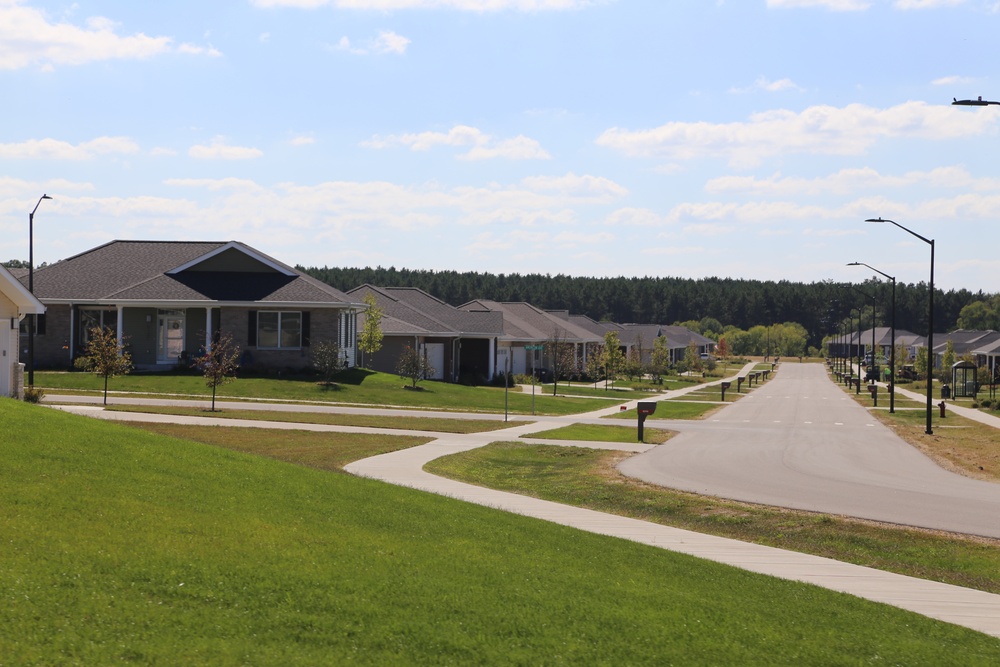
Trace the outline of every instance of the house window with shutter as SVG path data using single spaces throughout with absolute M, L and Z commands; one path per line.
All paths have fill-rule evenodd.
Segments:
M 260 349 L 300 349 L 303 345 L 303 313 L 296 311 L 257 311 L 256 316 L 256 346 Z

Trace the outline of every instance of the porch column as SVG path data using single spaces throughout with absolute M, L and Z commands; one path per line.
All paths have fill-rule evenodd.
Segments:
M 124 315 L 124 306 L 117 306 L 117 342 L 120 347 L 123 339 Z
M 213 336 L 212 321 L 212 307 L 205 307 L 206 315 L 206 339 L 204 345 L 205 353 L 211 352 Z
M 488 377 L 492 379 L 496 374 L 496 338 L 490 337 L 488 345 L 489 350 L 488 353 Z
M 76 329 L 76 308 L 72 303 L 69 307 L 70 311 L 69 347 L 69 358 L 71 362 L 75 357 Z

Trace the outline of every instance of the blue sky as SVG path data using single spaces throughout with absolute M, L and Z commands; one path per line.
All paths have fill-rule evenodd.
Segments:
M 865 218 L 886 217 L 936 242 L 937 286 L 1000 292 L 1000 106 L 954 107 L 952 97 L 1000 100 L 1000 0 L 237 0 L 164 2 L 0 0 L 0 258 L 28 258 L 27 216 L 43 192 L 53 196 L 35 214 L 35 263 L 56 261 L 114 239 L 240 240 L 289 264 L 638 276 L 725 277 L 790 281 L 863 280 L 873 273 L 844 265 L 859 260 L 911 284 L 928 279 L 929 246 L 891 225 L 865 224 Z

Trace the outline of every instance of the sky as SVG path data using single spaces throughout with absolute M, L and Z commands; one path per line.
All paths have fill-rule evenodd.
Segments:
M 876 275 L 859 261 L 907 283 L 927 282 L 934 239 L 936 287 L 1000 293 L 1000 106 L 952 106 L 952 98 L 1000 100 L 1000 0 L 233 0 L 152 2 L 0 0 L 0 260 L 29 258 L 29 214 L 37 205 L 32 234 L 35 264 L 58 261 L 115 239 L 240 241 L 288 264 L 597 276 L 718 277 L 803 282 L 862 281 Z M 879 216 L 902 225 L 865 223 Z

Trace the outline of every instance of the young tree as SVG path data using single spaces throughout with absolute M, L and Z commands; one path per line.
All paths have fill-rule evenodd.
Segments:
M 104 378 L 104 385 L 103 404 L 107 405 L 108 382 L 110 378 L 128 374 L 132 368 L 130 355 L 124 348 L 124 341 L 119 342 L 116 333 L 108 327 L 96 327 L 89 330 L 90 339 L 85 349 L 84 355 L 74 363 L 77 367 L 94 373 Z
M 928 370 L 928 352 L 926 346 L 918 347 L 914 364 L 914 370 L 917 374 L 918 378 L 921 377 L 925 378 L 929 383 L 931 379 Z
M 947 383 L 951 381 L 951 371 L 952 367 L 956 361 L 956 355 L 953 341 L 948 340 L 946 344 L 946 350 L 942 357 L 942 366 L 938 374 L 938 377 L 940 381 Z
M 241 351 L 234 341 L 231 334 L 218 330 L 214 335 L 210 351 L 195 359 L 193 366 L 202 373 L 207 385 L 212 389 L 211 411 L 215 412 L 217 388 L 235 380 L 235 375 L 238 370 Z
M 416 389 L 418 383 L 434 373 L 435 370 L 425 355 L 407 345 L 403 350 L 397 363 L 396 371 L 403 379 L 409 379 L 412 383 L 411 388 Z
M 649 370 L 655 383 L 660 384 L 663 375 L 667 374 L 670 366 L 670 352 L 668 342 L 666 336 L 657 336 L 654 340 L 650 359 Z
M 688 345 L 685 351 L 685 356 L 684 361 L 688 371 L 699 372 L 703 369 L 702 361 L 696 343 L 692 340 Z
M 313 346 L 311 356 L 314 367 L 318 370 L 322 377 L 325 385 L 330 386 L 333 382 L 333 377 L 342 370 L 346 365 L 346 361 L 341 353 L 341 349 L 337 343 L 333 341 L 321 341 Z
M 604 335 L 603 356 L 605 374 L 606 390 L 608 381 L 613 382 L 618 376 L 624 366 L 625 356 L 621 349 L 621 343 L 616 331 L 609 331 Z
M 373 355 L 382 348 L 383 334 L 381 327 L 381 322 L 385 312 L 377 306 L 376 298 L 371 294 L 364 296 L 364 302 L 368 307 L 364 314 L 364 324 L 358 338 L 358 346 L 362 353 L 362 365 L 364 365 L 364 354 Z
M 604 351 L 604 346 L 597 344 L 589 346 L 589 354 L 586 359 L 585 364 L 586 373 L 595 382 L 595 388 L 598 381 L 603 377 L 605 372 Z
M 575 344 L 565 341 L 565 332 L 557 329 L 545 345 L 545 355 L 550 359 L 552 364 L 551 368 L 553 377 L 553 396 L 557 395 L 558 382 L 561 377 L 567 377 L 577 374 L 579 370 L 576 354 Z

